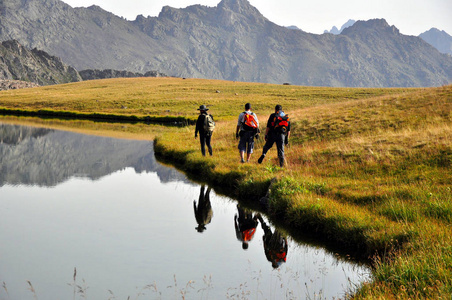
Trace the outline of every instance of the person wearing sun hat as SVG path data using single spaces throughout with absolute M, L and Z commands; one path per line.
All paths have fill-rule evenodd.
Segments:
M 208 114 L 207 112 L 209 109 L 204 105 L 200 105 L 199 109 L 200 113 L 196 123 L 195 134 L 195 140 L 197 137 L 199 131 L 200 138 L 201 152 L 204 157 L 206 154 L 205 147 L 207 146 L 210 156 L 212 156 L 211 138 L 212 136 L 214 123 L 212 115 Z

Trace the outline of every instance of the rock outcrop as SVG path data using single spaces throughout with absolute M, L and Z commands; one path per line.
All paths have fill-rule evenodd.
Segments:
M 14 81 L 23 81 L 43 85 L 58 84 L 72 82 L 81 81 L 82 79 L 76 69 L 62 62 L 60 58 L 50 55 L 44 51 L 36 49 L 30 50 L 24 47 L 16 40 L 5 41 L 0 44 L 0 80 L 9 80 L 10 83 L 2 86 L 17 87 L 24 86 Z
M 33 82 L 22 81 L 16 80 L 0 80 L 0 90 L 20 89 L 27 88 L 38 87 L 39 85 Z

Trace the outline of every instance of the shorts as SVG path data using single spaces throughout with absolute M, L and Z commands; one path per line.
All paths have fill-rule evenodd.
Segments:
M 254 147 L 254 140 L 255 132 L 253 131 L 241 131 L 240 136 L 239 144 L 238 147 L 239 151 L 245 152 L 248 153 L 253 153 Z

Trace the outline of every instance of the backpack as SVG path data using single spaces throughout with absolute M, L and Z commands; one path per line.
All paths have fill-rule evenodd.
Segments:
M 253 114 L 249 114 L 245 112 L 242 123 L 243 130 L 250 131 L 258 129 L 258 124 Z
M 287 133 L 287 131 L 289 124 L 290 120 L 289 115 L 283 114 L 285 113 L 281 113 L 277 115 L 275 115 L 272 125 L 275 130 L 279 130 L 282 133 Z
M 207 114 L 204 121 L 204 130 L 205 132 L 210 134 L 214 131 L 215 125 L 215 123 L 212 116 L 213 115 Z

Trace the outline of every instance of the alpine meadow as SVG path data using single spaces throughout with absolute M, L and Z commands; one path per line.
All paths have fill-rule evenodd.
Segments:
M 157 157 L 163 162 L 172 164 L 197 180 L 207 183 L 220 192 L 235 198 L 244 205 L 257 206 L 258 200 L 268 192 L 268 208 L 262 210 L 270 219 L 295 235 L 305 235 L 318 239 L 330 249 L 368 262 L 373 271 L 373 281 L 359 286 L 354 299 L 450 299 L 452 295 L 452 127 L 452 85 L 430 88 L 334 88 L 161 77 L 96 80 L 0 92 L 0 110 L 3 115 L 21 116 L 20 121 L 58 128 L 65 127 L 92 133 L 153 140 Z M 287 166 L 279 169 L 276 149 L 271 149 L 262 165 L 256 161 L 263 148 L 263 135 L 257 142 L 251 163 L 240 164 L 235 133 L 238 116 L 247 102 L 251 103 L 264 132 L 267 118 L 277 104 L 281 104 L 285 112 L 290 115 L 292 124 L 290 141 L 286 151 Z M 217 123 L 212 137 L 213 157 L 201 157 L 199 141 L 194 139 L 194 125 L 200 104 L 205 104 Z M 176 123 L 183 126 L 152 126 L 145 122 Z M 82 120 L 91 119 L 122 122 L 100 123 Z M 46 117 L 38 120 L 29 116 Z M 57 118 L 76 119 L 71 121 Z

